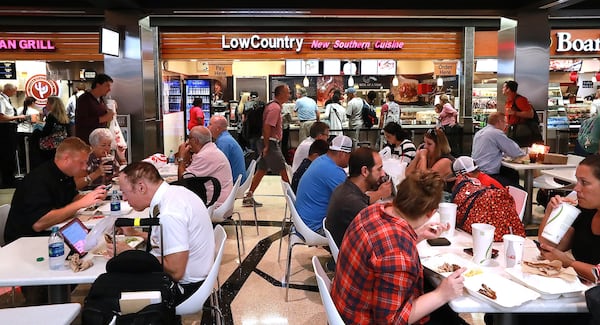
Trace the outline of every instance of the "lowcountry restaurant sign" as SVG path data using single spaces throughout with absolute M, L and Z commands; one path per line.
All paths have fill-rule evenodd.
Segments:
M 600 52 L 600 30 L 553 30 L 552 33 L 550 51 L 551 49 L 551 55 L 567 55 L 571 54 L 584 55 L 592 55 L 597 56 Z
M 56 48 L 51 40 L 45 39 L 0 39 L 0 51 L 20 50 L 33 51 L 56 51 Z
M 387 40 L 383 39 L 375 41 L 355 39 L 335 39 L 331 40 L 327 39 L 317 39 L 307 40 L 301 37 L 291 37 L 287 35 L 280 37 L 265 37 L 255 34 L 248 37 L 228 37 L 225 35 L 221 35 L 221 48 L 225 50 L 285 50 L 294 51 L 299 54 L 305 46 L 313 50 L 325 50 L 329 49 L 344 50 L 383 50 L 381 51 L 399 50 L 404 47 L 404 42 L 396 40 Z

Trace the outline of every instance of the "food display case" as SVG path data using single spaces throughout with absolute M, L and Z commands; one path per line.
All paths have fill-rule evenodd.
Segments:
M 428 126 L 432 127 L 436 125 L 438 115 L 433 107 L 429 106 L 405 106 L 401 105 L 401 118 L 402 126 L 409 128 L 412 126 L 420 125 L 425 127 Z
M 492 113 L 497 112 L 497 93 L 496 84 L 477 84 L 473 86 L 472 108 L 473 120 L 473 124 L 482 127 L 487 124 L 487 117 Z

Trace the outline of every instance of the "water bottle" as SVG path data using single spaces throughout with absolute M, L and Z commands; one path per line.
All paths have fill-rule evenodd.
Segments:
M 111 197 L 111 201 L 110 205 L 111 213 L 115 214 L 121 211 L 121 205 L 119 196 L 117 190 L 113 190 Z
M 174 164 L 175 162 L 175 156 L 173 150 L 170 150 L 170 152 L 168 158 L 168 163 L 170 164 Z
M 49 266 L 51 270 L 58 270 L 62 268 L 64 264 L 65 258 L 64 241 L 61 235 L 58 230 L 59 230 L 58 226 L 52 226 L 52 232 L 49 238 L 48 243 L 49 262 Z

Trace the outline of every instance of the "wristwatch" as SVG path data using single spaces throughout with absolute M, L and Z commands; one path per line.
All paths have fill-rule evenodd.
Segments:
M 178 164 L 179 163 L 184 162 L 184 158 L 180 157 L 178 158 L 177 159 Z

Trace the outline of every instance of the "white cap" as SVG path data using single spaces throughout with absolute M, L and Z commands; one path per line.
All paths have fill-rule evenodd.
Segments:
M 468 173 L 474 171 L 478 169 L 478 167 L 474 162 L 474 161 L 471 157 L 467 156 L 459 156 L 453 163 L 453 169 L 456 175 L 461 174 Z
M 347 136 L 341 135 L 337 135 L 332 141 L 330 146 L 329 147 L 330 150 L 346 152 L 346 153 L 350 153 L 352 152 L 352 148 L 353 146 L 351 138 Z

